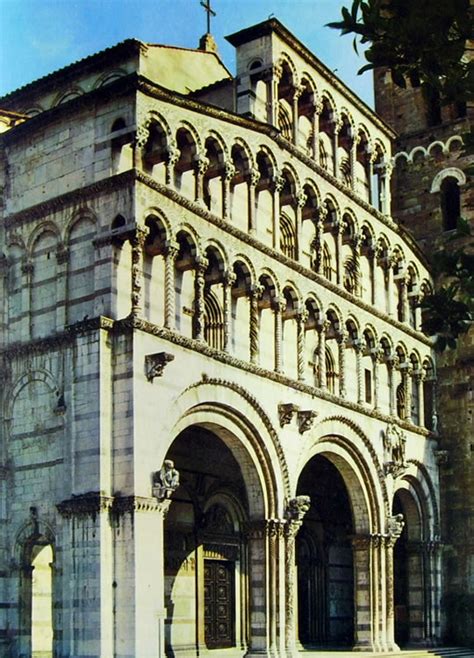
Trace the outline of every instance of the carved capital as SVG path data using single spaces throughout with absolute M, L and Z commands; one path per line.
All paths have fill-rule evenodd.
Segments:
M 278 405 L 278 412 L 280 427 L 283 427 L 291 422 L 296 413 L 299 411 L 299 406 L 292 403 L 282 403 Z
M 300 410 L 297 414 L 298 425 L 299 433 L 302 434 L 308 431 L 313 427 L 315 419 L 317 418 L 318 414 L 316 411 L 310 410 Z
M 387 538 L 389 542 L 393 545 L 398 539 L 401 535 L 405 524 L 403 514 L 395 514 L 397 515 L 387 517 Z
M 303 190 L 300 190 L 297 195 L 296 198 L 297 204 L 299 208 L 303 208 L 306 204 L 308 196 L 305 194 Z
M 282 190 L 284 186 L 285 182 L 285 178 L 278 172 L 276 172 L 272 181 L 274 193 L 280 193 Z
M 306 495 L 299 495 L 287 501 L 285 513 L 285 517 L 289 522 L 294 521 L 301 521 L 302 523 L 304 517 L 309 510 L 310 509 L 311 501 L 310 497 Z
M 236 173 L 236 168 L 234 164 L 231 160 L 227 160 L 224 164 L 224 179 L 229 181 L 233 179 Z
M 194 163 L 195 169 L 197 174 L 202 175 L 205 173 L 209 166 L 210 162 L 209 158 L 202 154 L 198 154 L 195 158 Z
M 249 183 L 251 187 L 256 187 L 260 180 L 261 176 L 260 171 L 254 168 L 250 170 L 249 175 Z
M 165 366 L 170 362 L 174 360 L 175 356 L 172 354 L 165 352 L 157 352 L 159 353 L 149 354 L 145 356 L 145 367 L 146 377 L 149 382 L 153 382 L 155 377 L 162 377 Z

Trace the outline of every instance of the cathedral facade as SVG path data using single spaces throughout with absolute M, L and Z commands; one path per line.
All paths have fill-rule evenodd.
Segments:
M 395 133 L 274 18 L 228 37 L 237 50 L 237 72 L 233 77 L 218 58 L 209 34 L 198 51 L 127 41 L 30 84 L 1 99 L 2 253 L 2 386 L 0 548 L 1 650 L 12 656 L 113 658 L 215 655 L 292 657 L 305 648 L 331 647 L 388 652 L 405 645 L 434 646 L 443 634 L 439 468 L 447 456 L 440 448 L 435 390 L 437 376 L 431 341 L 421 332 L 420 300 L 433 289 L 428 265 L 416 241 L 392 218 L 390 186 Z

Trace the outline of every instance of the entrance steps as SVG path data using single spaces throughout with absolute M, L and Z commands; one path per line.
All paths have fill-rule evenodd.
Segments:
M 427 649 L 407 649 L 399 651 L 386 653 L 359 651 L 356 652 L 347 650 L 331 651 L 326 650 L 318 651 L 312 650 L 306 651 L 300 651 L 301 658 L 342 658 L 350 656 L 360 658 L 474 658 L 474 649 L 458 647 L 448 647 L 444 648 L 438 647 Z

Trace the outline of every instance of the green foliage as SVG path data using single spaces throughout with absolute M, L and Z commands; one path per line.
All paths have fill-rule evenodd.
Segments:
M 467 332 L 474 318 L 474 242 L 460 248 L 450 249 L 444 247 L 435 253 L 433 257 L 433 273 L 438 284 L 435 292 L 425 297 L 421 304 L 423 315 L 422 329 L 427 335 L 436 336 L 435 348 L 441 352 L 447 348 L 455 348 L 459 336 Z M 458 229 L 450 240 L 465 239 L 471 235 L 470 225 L 464 218 L 458 218 Z
M 360 69 L 359 73 L 379 67 L 390 68 L 395 84 L 405 88 L 408 79 L 413 86 L 421 86 L 437 93 L 443 102 L 465 101 L 474 97 L 474 64 L 463 59 L 467 39 L 472 36 L 474 20 L 469 0 L 353 0 L 351 8 L 342 7 L 342 21 L 328 23 L 330 27 L 341 30 L 341 34 L 354 34 L 354 46 L 357 51 L 357 42 L 370 45 L 364 52 L 368 63 Z

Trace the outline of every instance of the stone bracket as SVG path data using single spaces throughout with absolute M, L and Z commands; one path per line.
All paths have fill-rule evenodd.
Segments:
M 291 422 L 294 416 L 299 410 L 299 406 L 292 403 L 279 403 L 278 406 L 278 412 L 280 427 L 283 427 Z
M 159 352 L 154 354 L 149 354 L 145 356 L 145 367 L 146 377 L 148 381 L 152 383 L 155 377 L 162 377 L 165 366 L 170 362 L 173 361 L 175 357 L 171 354 L 166 352 Z
M 299 433 L 302 434 L 309 430 L 313 427 L 315 419 L 318 415 L 318 412 L 311 410 L 299 410 L 297 413 L 297 418 Z

